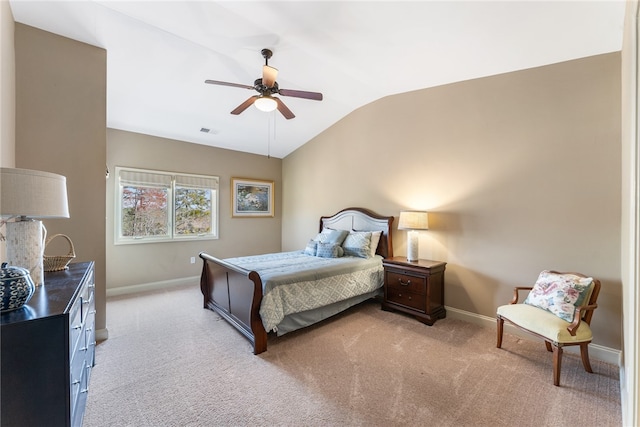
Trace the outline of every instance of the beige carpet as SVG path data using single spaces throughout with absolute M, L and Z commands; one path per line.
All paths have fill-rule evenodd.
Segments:
M 506 334 L 503 349 L 495 349 L 495 330 L 447 318 L 429 327 L 405 315 L 381 311 L 379 303 L 367 302 L 320 324 L 280 337 L 270 338 L 268 351 L 255 357 L 248 342 L 214 312 L 203 309 L 199 289 L 183 288 L 109 299 L 106 307 L 110 338 L 96 347 L 97 364 L 92 373 L 84 426 L 242 426 L 246 425 L 313 426 L 581 426 L 621 426 L 618 367 L 592 359 L 593 375 L 585 372 L 578 357 L 565 353 L 560 388 L 552 385 L 552 360 L 544 345 Z

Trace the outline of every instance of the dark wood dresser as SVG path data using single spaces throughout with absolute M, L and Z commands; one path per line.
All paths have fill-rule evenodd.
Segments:
M 95 335 L 94 262 L 89 262 L 71 263 L 68 270 L 45 273 L 44 285 L 38 287 L 30 301 L 21 309 L 0 314 L 0 426 L 80 426 L 83 419 L 90 375 L 95 361 Z
M 383 260 L 384 274 L 384 297 L 381 308 L 388 311 L 395 310 L 404 312 L 413 315 L 420 321 L 428 325 L 433 325 L 437 319 L 446 318 L 446 310 L 444 304 L 444 274 L 446 263 L 437 261 L 421 260 L 409 263 L 405 257 L 394 257 Z

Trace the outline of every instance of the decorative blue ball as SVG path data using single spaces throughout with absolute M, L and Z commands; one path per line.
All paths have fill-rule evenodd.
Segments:
M 0 312 L 4 312 L 18 309 L 24 306 L 28 302 L 35 292 L 35 286 L 33 281 L 30 276 L 29 270 L 20 267 L 12 266 L 7 266 L 7 263 L 2 263 L 0 271 Z

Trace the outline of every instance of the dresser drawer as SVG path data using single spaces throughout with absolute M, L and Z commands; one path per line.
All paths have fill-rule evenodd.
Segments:
M 94 367 L 95 361 L 95 348 L 96 344 L 95 329 L 95 311 L 93 311 L 86 320 L 85 325 L 85 336 L 87 348 L 86 356 L 87 364 Z
M 94 293 L 95 287 L 94 282 L 93 269 L 89 271 L 87 279 L 81 293 L 80 299 L 82 304 L 82 322 L 84 323 L 89 312 L 95 311 L 95 303 L 94 299 L 95 291 Z
M 386 273 L 386 283 L 389 288 L 396 288 L 400 291 L 407 291 L 422 294 L 426 294 L 426 278 L 423 276 L 417 276 L 409 274 L 405 271 L 389 270 Z
M 74 303 L 69 313 L 69 326 L 70 330 L 69 349 L 69 354 L 73 355 L 80 346 L 79 341 L 83 334 L 82 329 L 83 329 L 82 314 L 82 303 L 79 297 Z
M 85 363 L 86 350 L 82 350 L 85 344 L 84 335 L 81 340 L 81 344 L 76 352 L 73 353 L 70 365 L 70 390 L 69 388 L 70 396 L 71 412 L 72 414 L 75 410 L 76 405 L 82 386 Z
M 402 305 L 422 312 L 426 312 L 426 301 L 424 295 L 408 291 L 394 287 L 388 287 L 386 291 L 386 300 L 391 303 Z
M 87 396 L 89 389 L 89 381 L 91 366 L 84 365 L 82 372 L 79 386 L 78 391 L 76 398 L 75 404 L 72 403 L 72 410 L 70 415 L 71 421 L 71 426 L 81 426 L 83 417 L 85 411 Z

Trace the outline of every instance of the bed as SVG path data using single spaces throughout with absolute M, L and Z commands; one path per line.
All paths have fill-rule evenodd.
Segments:
M 318 235 L 310 235 L 310 240 L 305 249 L 274 254 L 220 259 L 203 252 L 198 255 L 203 261 L 200 286 L 204 299 L 204 308 L 213 310 L 226 320 L 249 340 L 253 347 L 254 355 L 267 351 L 267 338 L 269 333 L 280 335 L 311 325 L 334 315 L 381 293 L 383 278 L 382 259 L 393 256 L 391 229 L 394 216 L 382 216 L 363 208 L 347 208 L 333 215 L 320 217 Z M 375 242 L 379 236 L 378 244 L 368 249 L 369 253 L 364 255 L 354 248 L 354 239 L 368 236 Z M 346 236 L 338 249 L 335 244 L 325 243 L 324 233 L 333 237 Z M 320 247 L 332 251 L 335 257 L 320 253 Z M 311 255 L 310 246 L 317 246 L 317 256 Z M 336 251 L 345 252 L 343 256 L 336 255 Z

